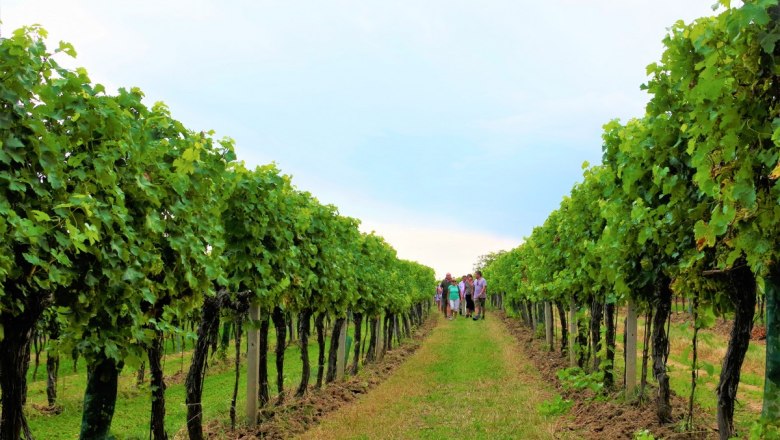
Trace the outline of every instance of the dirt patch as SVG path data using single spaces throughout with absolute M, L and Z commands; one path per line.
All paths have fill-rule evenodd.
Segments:
M 185 381 L 187 375 L 187 371 L 178 371 L 172 374 L 164 376 L 164 381 L 166 385 L 180 384 Z
M 557 377 L 557 371 L 568 367 L 568 360 L 557 351 L 550 352 L 545 349 L 543 340 L 534 338 L 529 328 L 517 319 L 512 319 L 500 314 L 508 329 L 518 340 L 545 380 L 553 384 L 564 398 L 572 400 L 574 404 L 568 417 L 560 425 L 560 431 L 569 432 L 585 439 L 632 438 L 635 432 L 647 429 L 657 438 L 674 439 L 717 439 L 717 433 L 710 427 L 697 432 L 679 432 L 675 429 L 684 418 L 687 401 L 683 398 L 673 394 L 671 401 L 674 423 L 667 425 L 660 425 L 655 414 L 655 408 L 652 401 L 642 404 L 622 404 L 615 401 L 620 393 L 606 396 L 606 399 L 593 400 L 594 394 L 589 391 L 582 392 L 564 389 Z M 694 408 L 694 420 L 702 420 L 707 413 L 699 408 Z M 655 387 L 648 383 L 647 389 L 649 397 L 655 395 Z
M 223 359 L 213 356 L 208 359 L 208 363 L 206 368 L 207 374 L 219 374 L 234 368 L 234 359 Z M 183 384 L 185 381 L 188 374 L 188 367 L 187 369 L 179 370 L 173 373 L 164 376 L 164 381 L 167 386 L 179 384 Z M 241 357 L 244 357 L 243 353 Z
M 52 416 L 61 414 L 63 410 L 63 407 L 58 405 L 51 406 L 47 405 L 41 405 L 33 403 L 31 407 L 43 415 Z
M 753 340 L 760 341 L 765 341 L 767 337 L 767 333 L 766 328 L 765 326 L 757 325 L 753 328 L 751 335 L 751 339 Z
M 230 438 L 239 440 L 260 439 L 285 439 L 301 434 L 319 423 L 322 418 L 355 400 L 361 395 L 366 393 L 384 380 L 413 353 L 419 348 L 423 339 L 430 334 L 437 321 L 429 318 L 422 326 L 415 331 L 412 338 L 404 341 L 392 350 L 386 353 L 382 361 L 364 366 L 358 375 L 349 377 L 344 381 L 327 384 L 321 389 L 311 388 L 305 397 L 298 399 L 289 399 L 280 405 L 267 407 L 260 410 L 258 427 L 253 430 L 242 428 L 231 432 L 226 421 L 213 420 L 203 427 L 205 438 L 218 439 Z

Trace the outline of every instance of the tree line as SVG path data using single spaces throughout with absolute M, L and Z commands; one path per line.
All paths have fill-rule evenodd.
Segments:
M 20 29 L 0 41 L 0 314 L 0 390 L 2 394 L 1 439 L 33 438 L 24 416 L 32 342 L 44 333 L 52 371 L 56 371 L 57 353 L 75 353 L 87 362 L 88 375 L 80 437 L 102 438 L 108 435 L 116 397 L 118 376 L 125 365 L 149 364 L 152 387 L 152 431 L 156 439 L 164 438 L 165 390 L 161 364 L 164 337 L 197 328 L 197 338 L 187 380 L 188 430 L 192 438 L 202 438 L 200 404 L 207 354 L 216 347 L 221 322 L 223 335 L 232 333 L 238 351 L 243 330 L 257 337 L 259 352 L 256 371 L 261 405 L 270 401 L 267 366 L 269 326 L 274 325 L 278 340 L 285 342 L 287 329 L 298 331 L 304 368 L 296 394 L 307 393 L 311 368 L 307 351 L 311 321 L 315 324 L 320 352 L 317 384 L 334 379 L 338 336 L 332 339 L 326 372 L 324 321 L 333 321 L 340 330 L 349 315 L 355 323 L 358 342 L 363 322 L 371 335 L 366 360 L 392 346 L 392 336 L 410 332 L 410 325 L 420 324 L 429 306 L 433 269 L 398 258 L 393 248 L 377 235 L 359 232 L 357 220 L 340 215 L 337 209 L 296 188 L 273 164 L 250 169 L 237 159 L 231 138 L 215 139 L 213 132 L 194 132 L 173 118 L 165 104 L 144 105 L 140 89 L 121 89 L 110 95 L 101 84 L 93 83 L 84 68 L 68 69 L 57 63 L 57 57 L 77 55 L 71 44 L 61 43 L 54 51 L 45 47 L 46 30 L 35 26 Z M 278 395 L 284 396 L 282 381 L 285 343 L 277 344 Z M 357 343 L 352 371 L 357 371 L 361 345 Z M 234 415 L 237 387 L 233 396 Z
M 551 321 L 554 306 L 558 310 L 562 350 L 569 352 L 573 364 L 601 372 L 607 389 L 615 385 L 614 373 L 617 306 L 628 305 L 626 336 L 626 387 L 633 393 L 636 352 L 636 313 L 646 315 L 642 393 L 647 367 L 657 381 L 656 413 L 662 424 L 671 422 L 670 391 L 666 365 L 670 347 L 667 327 L 674 293 L 688 298 L 694 323 L 694 371 L 696 334 L 717 316 L 733 316 L 734 322 L 717 389 L 719 434 L 724 440 L 734 435 L 733 415 L 740 375 L 759 301 L 767 332 L 763 420 L 768 423 L 780 421 L 780 326 L 778 296 L 780 285 L 780 106 L 780 12 L 776 0 L 752 0 L 736 8 L 723 0 L 719 15 L 673 24 L 663 41 L 665 47 L 661 60 L 646 67 L 650 79 L 641 87 L 651 95 L 644 116 L 624 123 L 614 120 L 604 126 L 601 165 L 585 165 L 584 178 L 538 228 L 517 248 L 489 257 L 484 272 L 496 291 L 506 292 L 507 305 L 532 325 Z M 552 343 L 552 329 L 548 323 L 548 341 Z

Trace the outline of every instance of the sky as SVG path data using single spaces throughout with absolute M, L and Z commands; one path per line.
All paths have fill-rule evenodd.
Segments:
M 642 117 L 648 97 L 639 87 L 647 80 L 645 66 L 661 58 L 663 37 L 673 22 L 714 14 L 711 0 L 508 0 L 278 1 L 144 0 L 126 1 L 0 0 L 0 32 L 4 35 L 21 26 L 36 23 L 48 30 L 52 48 L 60 40 L 72 43 L 79 55 L 76 60 L 59 59 L 63 65 L 86 67 L 91 79 L 113 91 L 118 87 L 141 87 L 149 104 L 163 100 L 174 116 L 192 130 L 215 130 L 217 137 L 228 136 L 236 140 L 238 157 L 251 167 L 274 161 L 297 187 L 339 207 L 341 213 L 362 220 L 361 230 L 381 234 L 402 257 L 433 267 L 440 278 L 446 271 L 458 275 L 471 272 L 480 255 L 517 246 L 555 209 L 582 175 L 582 162 L 600 163 L 602 125 L 614 118 Z

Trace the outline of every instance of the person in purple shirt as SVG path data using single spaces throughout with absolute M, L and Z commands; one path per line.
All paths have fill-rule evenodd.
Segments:
M 474 281 L 474 300 L 476 308 L 476 316 L 472 319 L 476 320 L 485 318 L 485 310 L 486 292 L 487 284 L 486 280 L 482 276 L 481 270 L 475 272 L 476 277 Z

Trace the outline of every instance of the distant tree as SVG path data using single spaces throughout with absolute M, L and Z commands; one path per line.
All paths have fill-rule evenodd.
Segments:
M 482 271 L 485 267 L 489 265 L 502 255 L 508 251 L 502 250 L 501 251 L 493 252 L 479 256 L 476 262 L 473 267 L 473 271 Z

